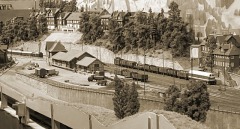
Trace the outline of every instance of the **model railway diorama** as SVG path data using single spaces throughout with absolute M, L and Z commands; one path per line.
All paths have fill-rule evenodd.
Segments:
M 143 64 L 138 64 L 137 62 L 133 61 L 126 60 L 119 57 L 116 57 L 114 60 L 114 64 L 118 66 L 121 66 L 127 68 L 141 70 L 148 72 L 170 76 L 182 79 L 187 79 L 185 80 L 191 79 L 200 80 L 212 85 L 214 85 L 216 84 L 216 80 L 214 74 L 209 72 L 193 70 L 187 70 L 189 71 L 183 70 L 177 70 L 172 68 L 156 66 L 155 65 Z M 148 75 L 135 72 L 132 71 L 127 69 L 123 69 L 119 70 L 116 70 L 115 72 L 116 74 L 124 76 L 128 78 L 133 78 L 134 80 L 147 81 L 148 81 Z

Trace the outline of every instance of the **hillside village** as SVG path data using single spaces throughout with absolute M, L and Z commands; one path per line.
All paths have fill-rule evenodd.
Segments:
M 68 101 L 75 104 L 82 100 L 83 103 L 102 107 L 94 109 L 96 112 L 89 111 L 85 106 L 80 107 L 90 114 L 89 118 L 82 120 L 97 127 L 98 123 L 104 122 L 103 118 L 99 118 L 95 124 L 95 117 L 105 117 L 104 112 L 115 122 L 127 116 L 127 118 L 119 122 L 117 127 L 110 122 L 109 127 L 118 128 L 127 126 L 129 121 L 137 120 L 146 122 L 143 118 L 154 115 L 154 117 L 148 119 L 148 129 L 152 126 L 157 129 L 161 126 L 167 128 L 185 128 L 173 119 L 175 114 L 167 112 L 159 112 L 168 116 L 167 124 L 157 125 L 162 122 L 151 123 L 151 120 L 157 120 L 162 119 L 154 109 L 154 114 L 141 111 L 157 108 L 180 113 L 186 115 L 194 120 L 199 122 L 193 128 L 217 128 L 221 127 L 220 121 L 224 122 L 224 116 L 216 118 L 212 124 L 210 118 L 214 118 L 215 113 L 224 112 L 229 113 L 234 117 L 239 114 L 238 91 L 240 87 L 240 26 L 228 21 L 234 15 L 238 20 L 237 0 L 226 1 L 222 0 L 189 0 L 185 1 L 179 0 L 156 1 L 152 0 L 147 3 L 140 0 L 126 0 L 121 2 L 112 0 L 90 0 L 55 1 L 37 0 L 33 2 L 24 2 L 27 6 L 18 6 L 11 2 L 0 2 L 0 72 L 3 77 L 0 81 L 12 79 L 11 75 L 16 72 L 16 77 L 26 85 L 44 84 L 36 88 L 47 95 L 59 100 Z M 115 118 L 112 110 L 116 100 L 117 84 L 134 88 L 123 89 L 125 101 L 133 99 L 132 96 L 138 98 L 143 106 L 136 109 L 142 112 L 139 114 L 131 110 L 132 115 L 124 112 L 122 118 L 118 116 L 114 107 Z M 68 123 L 63 123 L 69 120 L 55 117 L 54 121 L 59 127 L 74 128 Z M 200 96 L 199 100 L 204 102 L 204 107 L 196 107 L 192 95 Z M 193 101 L 193 105 L 179 107 L 188 99 Z M 41 93 L 35 93 L 35 89 L 30 89 L 34 91 L 32 98 L 36 96 L 41 97 Z M 84 94 L 85 99 L 77 100 L 73 97 L 79 97 Z M 112 111 L 100 112 L 101 108 L 108 108 Z M 207 77 L 200 77 L 206 75 L 197 75 L 201 73 L 208 73 Z M 189 107 L 193 110 L 193 115 L 187 111 Z M 191 80 L 200 80 L 205 83 L 197 83 Z M 118 84 L 117 77 L 124 82 Z M 205 91 L 197 95 L 196 91 Z M 172 101 L 171 107 L 165 107 Z M 106 126 L 101 124 L 101 128 L 109 128 Z M 201 112 L 195 117 L 194 112 Z M 4 82 L 9 85 L 15 82 Z M 236 128 L 235 122 L 231 127 Z M 132 91 L 135 87 L 136 94 Z M 21 123 L 28 124 L 25 120 Z M 124 7 L 116 6 L 124 4 Z M 194 79 L 194 71 L 197 71 Z M 198 86 L 194 90 L 193 85 Z M 57 87 L 55 91 L 51 87 Z M 67 88 L 63 92 L 61 88 Z M 99 102 L 95 101 L 99 96 Z M 156 5 L 151 7 L 155 1 Z M 228 126 L 223 124 L 222 128 Z M 146 7 L 140 10 L 141 6 Z M 191 4 L 193 8 L 188 8 Z M 109 104 L 109 100 L 114 103 Z M 203 100 L 204 96 L 208 99 Z M 150 107 L 146 106 L 149 102 Z M 200 110 L 204 110 L 203 114 Z M 91 115 L 94 117 L 92 121 Z

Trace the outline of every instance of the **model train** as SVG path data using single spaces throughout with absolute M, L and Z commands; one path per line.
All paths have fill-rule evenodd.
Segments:
M 166 67 L 161 67 L 153 65 L 145 64 L 139 64 L 136 62 L 122 59 L 118 57 L 117 56 L 114 60 L 114 64 L 120 66 L 128 68 L 136 69 L 141 70 L 145 70 L 145 71 L 154 73 L 159 74 L 166 75 L 182 79 L 187 79 L 185 80 L 192 79 L 199 80 L 209 83 L 207 84 L 211 84 L 215 85 L 216 84 L 216 80 L 214 74 L 212 73 L 202 71 L 192 70 L 187 71 L 183 70 L 178 70 Z M 132 71 L 125 69 L 123 69 L 119 71 L 116 71 L 116 74 L 122 75 L 126 77 L 131 77 L 132 79 L 134 74 L 136 77 L 135 72 L 130 72 Z M 145 81 L 145 80 L 143 76 L 139 75 L 138 79 Z
M 43 57 L 43 53 L 41 52 L 31 52 L 27 51 L 15 50 L 9 50 L 8 48 L 7 53 L 10 54 L 16 55 L 27 56 L 39 57 Z

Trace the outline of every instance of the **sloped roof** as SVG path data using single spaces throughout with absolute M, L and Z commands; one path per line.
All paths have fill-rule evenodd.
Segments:
M 0 21 L 4 22 L 4 23 L 9 20 L 10 20 L 15 17 L 23 17 L 24 19 L 25 20 L 29 18 L 31 13 L 31 10 L 27 9 L 23 10 L 0 10 Z
M 74 59 L 75 58 L 77 58 L 81 56 L 85 53 L 88 53 L 86 52 L 85 52 L 77 50 L 73 50 L 69 51 L 67 53 L 61 54 L 60 55 L 60 56 L 57 55 L 58 53 L 53 56 L 52 59 L 60 60 L 69 62 L 70 61 Z M 89 53 L 88 54 L 91 56 Z
M 71 13 L 72 12 L 64 12 L 60 13 L 60 14 L 58 18 L 62 17 L 60 18 L 65 19 L 66 19 Z
M 52 10 L 53 14 L 55 14 L 59 11 L 61 10 L 58 8 L 46 8 L 46 11 L 50 13 Z
M 219 44 L 220 42 L 220 44 L 225 42 L 225 39 L 226 35 L 219 35 L 215 37 L 217 38 L 216 39 Z
M 76 63 L 78 65 L 82 66 L 87 67 L 95 61 L 98 60 L 96 58 L 88 57 L 84 57 L 84 58 Z
M 80 12 L 72 12 L 67 19 L 68 20 L 80 20 L 80 18 L 82 15 L 82 13 Z
M 231 48 L 227 50 L 225 54 L 223 53 L 225 52 L 221 51 L 222 50 L 218 48 L 214 50 L 213 54 L 218 55 L 227 55 L 231 56 L 236 55 L 240 55 L 240 48 L 238 48 L 234 46 L 232 47 Z
M 57 41 L 47 41 L 46 43 L 45 50 L 48 51 L 50 50 L 55 43 Z
M 62 52 L 60 52 L 56 53 L 56 54 L 52 56 L 52 59 L 61 60 L 66 58 L 67 57 L 66 53 Z
M 52 47 L 47 51 L 52 52 L 61 52 L 59 51 L 66 52 L 67 51 L 64 45 L 63 45 L 59 42 L 55 42 Z

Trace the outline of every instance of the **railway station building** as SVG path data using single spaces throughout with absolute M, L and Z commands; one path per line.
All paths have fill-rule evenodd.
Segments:
M 89 53 L 77 50 L 72 50 L 65 53 L 63 52 L 59 52 L 53 56 L 52 57 L 52 65 L 55 66 L 67 69 L 73 70 L 77 69 L 77 67 L 76 63 L 81 60 L 85 57 L 90 57 L 94 58 L 95 57 L 90 54 Z

